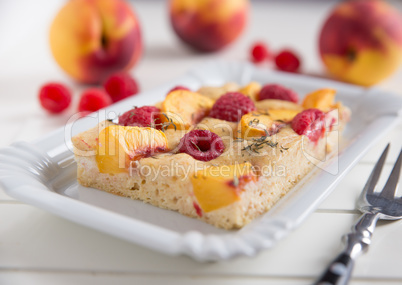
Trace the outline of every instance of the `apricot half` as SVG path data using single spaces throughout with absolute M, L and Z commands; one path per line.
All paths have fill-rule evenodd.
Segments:
M 292 119 L 300 112 L 296 110 L 282 109 L 276 109 L 272 110 L 269 110 L 268 113 L 271 119 L 275 121 L 281 121 L 288 122 L 292 120 Z
M 255 82 L 250 82 L 249 84 L 245 86 L 240 89 L 239 88 L 239 92 L 247 96 L 248 96 L 255 101 L 256 101 L 257 93 L 258 95 L 261 89 L 261 85 L 259 83 Z
M 229 205 L 237 201 L 241 200 L 241 194 L 244 190 L 244 186 L 251 181 L 255 181 L 256 177 L 252 169 L 252 165 L 248 163 L 247 163 L 233 165 L 213 166 L 197 171 L 191 179 L 194 194 L 201 208 L 205 212 L 210 212 Z
M 167 124 L 169 128 L 186 129 L 202 120 L 206 116 L 207 116 L 210 110 L 213 105 L 214 101 L 208 98 L 197 93 L 185 90 L 175 90 L 177 91 L 170 92 L 162 103 L 161 110 L 164 114 L 162 117 L 162 121 Z
M 238 130 L 240 130 L 241 137 L 245 139 L 253 137 L 260 137 L 268 134 L 269 130 L 273 127 L 275 123 L 270 116 L 258 113 L 248 113 L 250 114 L 243 115 L 240 121 L 238 126 Z
M 255 102 L 255 103 L 257 110 L 262 111 L 270 111 L 274 109 L 281 109 L 294 110 L 300 112 L 303 110 L 303 107 L 293 102 L 283 100 L 273 99 L 266 99 L 259 101 Z
M 166 151 L 168 148 L 168 144 L 167 139 L 164 133 L 153 128 L 136 127 L 112 125 L 105 128 L 100 132 L 97 146 L 96 161 L 100 172 L 103 173 L 115 174 L 129 171 L 128 170 L 131 162 L 156 153 Z
M 325 89 L 320 89 L 312 92 L 307 95 L 306 96 L 303 101 L 302 106 L 306 109 L 315 108 L 325 112 L 329 110 L 333 105 L 336 92 L 336 90 L 327 88 Z
M 260 137 L 266 135 L 274 135 L 279 129 L 279 124 L 284 123 L 291 121 L 299 112 L 295 110 L 281 109 L 274 109 L 264 113 L 254 112 L 256 113 L 250 113 L 242 116 L 238 126 L 238 130 L 240 130 L 241 138 L 246 139 L 254 137 Z

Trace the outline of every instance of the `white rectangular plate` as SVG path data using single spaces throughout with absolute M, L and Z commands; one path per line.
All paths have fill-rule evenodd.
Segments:
M 58 215 L 67 219 L 146 247 L 171 255 L 186 254 L 200 261 L 228 259 L 238 255 L 252 256 L 262 249 L 271 247 L 301 223 L 323 200 L 343 177 L 364 154 L 370 147 L 396 124 L 402 108 L 402 99 L 398 96 L 375 89 L 367 89 L 342 83 L 300 75 L 258 69 L 246 63 L 228 62 L 211 62 L 192 70 L 182 77 L 164 86 L 128 99 L 77 121 L 72 118 L 71 123 L 41 139 L 32 143 L 19 142 L 0 150 L 0 183 L 10 196 Z M 71 150 L 71 136 L 90 128 L 111 115 L 122 113 L 133 106 L 149 105 L 163 100 L 168 90 L 176 85 L 183 85 L 195 90 L 204 85 L 222 85 L 230 80 L 244 85 L 251 81 L 257 81 L 261 83 L 279 83 L 295 90 L 301 95 L 320 88 L 328 87 L 337 89 L 337 99 L 351 108 L 353 114 L 341 144 L 339 155 L 322 164 L 295 187 L 268 212 L 240 230 L 228 231 L 216 228 L 198 220 L 189 218 L 172 211 L 163 210 L 140 201 L 135 201 L 90 188 L 79 186 L 76 181 L 76 167 Z

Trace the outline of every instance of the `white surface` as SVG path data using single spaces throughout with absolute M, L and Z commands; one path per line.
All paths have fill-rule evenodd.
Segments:
M 254 258 L 240 258 L 230 262 L 201 264 L 184 257 L 173 258 L 162 255 L 72 223 L 32 207 L 17 202 L 0 191 L 0 284 L 108 284 L 112 283 L 133 284 L 176 284 L 200 283 L 223 284 L 309 284 L 318 275 L 341 248 L 340 236 L 348 230 L 356 217 L 353 210 L 354 199 L 358 194 L 376 159 L 387 142 L 391 141 L 393 149 L 388 162 L 395 158 L 391 155 L 402 145 L 402 124 L 380 141 L 346 177 L 322 205 L 301 227 L 272 250 L 263 252 Z M 223 51 L 213 55 L 195 54 L 180 45 L 171 30 L 166 14 L 165 4 L 157 1 L 133 2 L 142 24 L 145 38 L 146 55 L 133 72 L 144 91 L 173 79 L 195 65 L 212 58 L 237 59 L 246 59 L 249 44 L 256 39 L 264 39 L 275 49 L 287 46 L 295 47 L 303 56 L 305 72 L 316 74 L 322 71 L 316 48 L 316 38 L 320 24 L 334 2 L 330 1 L 299 2 L 295 1 L 257 1 L 253 3 L 252 16 L 247 32 L 234 45 Z M 73 86 L 76 98 L 84 87 L 75 84 L 58 69 L 48 50 L 47 34 L 50 21 L 64 1 L 0 1 L 0 118 L 0 146 L 5 146 L 16 140 L 29 140 L 38 138 L 66 122 L 74 110 L 59 117 L 49 116 L 39 109 L 36 99 L 38 87 L 49 80 L 58 80 Z M 402 237 L 401 222 L 382 224 L 375 232 L 373 243 L 368 253 L 358 260 L 351 284 L 401 284 L 402 278 L 400 271 L 402 264 L 400 241 Z M 402 69 L 381 85 L 384 89 L 401 93 Z M 398 6 L 402 5 L 397 1 L 391 1 Z
M 38 140 L 33 144 L 15 144 L 11 147 L 0 149 L 0 183 L 8 194 L 13 197 L 51 212 L 65 218 L 124 239 L 170 255 L 186 254 L 200 261 L 225 260 L 241 255 L 253 256 L 262 249 L 272 248 L 302 222 L 334 188 L 339 181 L 375 142 L 390 129 L 384 126 L 394 127 L 400 118 L 399 114 L 402 110 L 402 98 L 377 90 L 369 90 L 332 81 L 305 76 L 259 69 L 248 63 L 232 62 L 213 62 L 195 67 L 183 76 L 163 87 L 140 94 L 92 115 L 97 120 L 102 121 L 101 114 L 122 113 L 133 106 L 149 105 L 163 99 L 167 91 L 177 84 L 196 90 L 202 86 L 222 85 L 226 82 L 236 82 L 242 86 L 254 80 L 263 84 L 274 82 L 291 88 L 301 95 L 326 86 L 337 89 L 337 99 L 351 108 L 352 117 L 339 148 L 339 155 L 334 159 L 318 164 L 316 171 L 304 179 L 273 208 L 269 212 L 238 231 L 226 232 L 170 211 L 161 210 L 141 202 L 114 196 L 94 189 L 85 189 L 76 183 L 76 167 L 73 162 L 70 139 L 70 128 L 74 134 L 95 126 L 94 118 L 82 119 L 58 130 L 50 135 Z M 32 178 L 32 170 L 39 174 Z M 59 165 L 63 160 L 65 167 Z

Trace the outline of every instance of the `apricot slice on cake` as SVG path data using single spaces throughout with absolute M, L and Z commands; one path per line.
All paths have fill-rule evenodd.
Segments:
M 202 120 L 202 119 L 208 115 L 210 110 L 214 103 L 214 101 L 208 98 L 197 93 L 186 90 L 175 90 L 177 91 L 170 92 L 162 103 L 161 110 L 164 115 L 162 116 L 162 120 L 169 128 L 186 129 Z
M 204 212 L 210 212 L 229 205 L 237 201 L 241 200 L 241 194 L 244 190 L 246 184 L 252 181 L 256 181 L 257 178 L 250 163 L 245 163 L 241 164 L 216 166 L 211 166 L 196 172 L 191 178 L 193 189 L 193 191 L 199 205 Z
M 289 122 L 290 121 L 300 112 L 296 110 L 284 109 L 275 109 L 273 110 L 269 110 L 268 113 L 272 120 L 279 121 Z
M 127 172 L 130 166 L 131 161 L 139 160 L 144 157 L 147 157 L 156 153 L 163 152 L 168 150 L 168 144 L 167 139 L 164 133 L 153 128 L 137 127 L 115 125 L 111 125 L 103 129 L 99 134 L 96 157 L 96 161 L 99 169 L 99 172 L 113 174 Z
M 282 109 L 293 110 L 301 112 L 304 108 L 302 106 L 293 102 L 283 100 L 273 99 L 266 99 L 264 100 L 255 102 L 255 105 L 258 111 L 269 111 L 275 109 Z
M 336 90 L 327 88 L 323 89 L 320 89 L 312 92 L 307 95 L 306 96 L 303 101 L 302 106 L 306 109 L 311 109 L 313 108 L 318 109 L 325 112 L 329 110 L 334 104 L 334 100 L 336 92 Z
M 259 83 L 255 82 L 250 82 L 249 84 L 245 86 L 240 89 L 239 88 L 239 92 L 251 98 L 251 99 L 256 100 L 256 98 L 259 93 L 261 89 L 261 85 Z
M 238 130 L 240 130 L 241 138 L 247 139 L 254 137 L 260 137 L 266 135 L 273 135 L 278 132 L 281 124 L 291 121 L 299 112 L 294 110 L 280 109 L 276 109 L 263 113 L 255 112 L 244 115 L 240 121 L 238 126 Z
M 238 130 L 240 130 L 241 138 L 246 139 L 252 137 L 260 137 L 271 133 L 277 127 L 273 119 L 268 115 L 257 113 L 248 113 L 250 114 L 243 115 L 240 121 L 238 126 Z

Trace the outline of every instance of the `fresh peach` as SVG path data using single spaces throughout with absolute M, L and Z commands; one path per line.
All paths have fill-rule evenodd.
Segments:
M 305 109 L 309 109 L 314 108 L 319 109 L 325 112 L 332 108 L 334 104 L 334 100 L 336 92 L 336 90 L 327 88 L 325 89 L 320 89 L 307 94 L 302 103 L 302 105 Z
M 50 46 L 54 57 L 62 69 L 75 79 L 81 82 L 88 83 L 98 83 L 115 71 L 128 70 L 137 62 L 142 52 L 142 41 L 138 19 L 128 4 L 121 0 L 72 0 L 67 2 L 54 19 L 50 29 Z
M 170 123 L 169 128 L 174 127 L 178 129 L 187 129 L 191 126 L 199 122 L 206 116 L 207 116 L 211 108 L 214 103 L 214 101 L 208 98 L 197 93 L 186 90 L 175 90 L 177 91 L 170 92 L 162 103 L 161 110 L 164 115 L 162 116 L 162 120 L 165 124 L 165 125 Z
M 240 35 L 244 28 L 248 19 L 249 4 L 247 0 L 170 0 L 169 5 L 171 22 L 174 30 L 181 40 L 192 47 L 202 51 L 214 51 L 218 50 L 232 42 Z
M 164 133 L 153 128 L 134 127 L 115 125 L 111 125 L 100 131 L 98 140 L 96 156 L 96 161 L 100 172 L 114 174 L 120 173 L 128 171 L 131 162 L 156 153 L 166 151 L 168 148 L 168 142 Z
M 252 181 L 256 181 L 256 177 L 253 171 L 251 163 L 243 163 L 243 164 L 216 166 L 211 166 L 197 172 L 191 178 L 193 189 L 193 191 L 199 205 L 204 212 L 210 212 L 232 204 L 242 199 L 240 198 L 246 184 Z
M 345 1 L 336 6 L 327 19 L 321 31 L 319 39 L 319 46 L 321 57 L 329 72 L 339 79 L 366 86 L 371 86 L 386 78 L 390 75 L 400 66 L 402 58 L 402 18 L 399 12 L 391 7 L 386 2 L 379 0 L 357 0 L 355 1 Z

